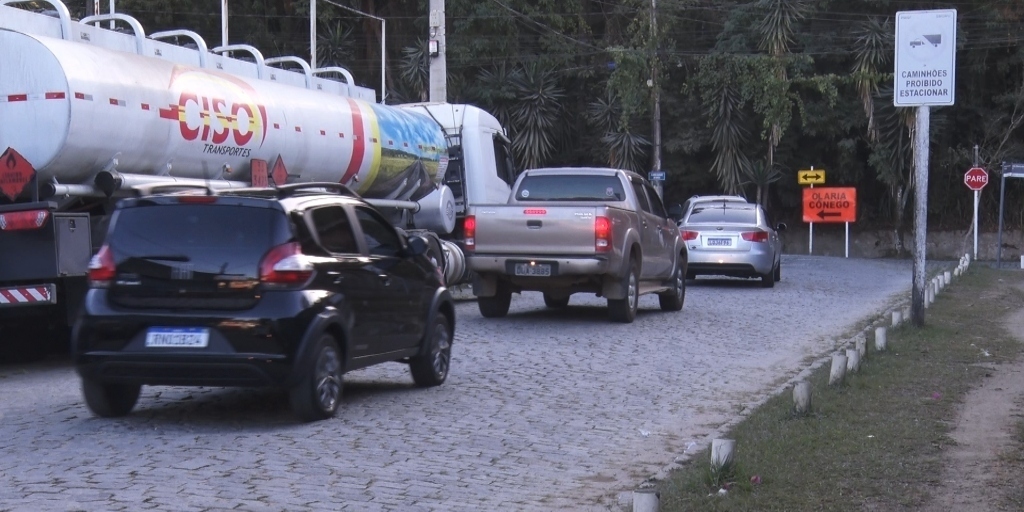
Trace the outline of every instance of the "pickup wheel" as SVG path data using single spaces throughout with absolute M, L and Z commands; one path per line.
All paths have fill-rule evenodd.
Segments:
M 569 296 L 561 297 L 556 297 L 548 293 L 544 293 L 543 296 L 546 307 L 551 308 L 558 309 L 567 307 L 569 302 Z
M 136 384 L 113 384 L 105 383 L 89 378 L 82 378 L 82 385 L 83 394 L 88 407 L 95 415 L 106 418 L 126 416 L 135 406 L 140 394 L 141 386 Z
M 438 313 L 435 317 L 429 331 L 425 334 L 426 338 L 427 352 L 423 355 L 411 358 L 409 362 L 410 370 L 415 384 L 420 387 L 431 387 L 440 385 L 444 383 L 449 372 L 451 359 L 452 333 L 449 320 L 445 315 Z
M 336 341 L 330 334 L 323 334 L 318 340 L 308 367 L 303 370 L 304 376 L 289 392 L 290 403 L 295 413 L 304 421 L 313 421 L 331 418 L 336 414 L 341 398 L 343 383 L 342 357 Z
M 663 311 L 680 311 L 683 307 L 685 296 L 685 282 L 683 270 L 681 265 L 677 265 L 676 269 L 671 278 L 670 289 L 659 294 L 659 302 L 660 306 Z
M 637 310 L 639 298 L 639 272 L 638 267 L 635 261 L 631 259 L 629 263 L 629 272 L 623 277 L 622 284 L 626 291 L 626 297 L 623 299 L 608 299 L 608 307 L 611 320 L 620 323 L 632 323 L 635 318 Z
M 496 318 L 506 316 L 509 310 L 511 299 L 511 292 L 505 284 L 499 283 L 497 286 L 497 290 L 495 295 L 491 297 L 478 297 L 478 306 L 482 316 L 488 318 Z

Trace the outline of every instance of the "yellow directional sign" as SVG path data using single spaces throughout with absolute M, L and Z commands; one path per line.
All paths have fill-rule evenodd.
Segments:
M 798 184 L 803 185 L 821 185 L 825 184 L 825 171 L 822 169 L 816 169 L 814 170 L 800 170 L 798 173 Z

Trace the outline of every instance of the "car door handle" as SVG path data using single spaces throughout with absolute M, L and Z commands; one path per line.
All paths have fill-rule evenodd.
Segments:
M 391 277 L 385 274 L 379 274 L 378 277 L 384 286 L 390 286 L 391 282 Z

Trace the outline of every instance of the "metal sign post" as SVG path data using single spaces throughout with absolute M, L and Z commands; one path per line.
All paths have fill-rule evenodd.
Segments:
M 1005 191 L 1006 186 L 1005 182 L 1006 178 L 1024 178 L 1024 163 L 1011 163 L 1003 162 L 1001 175 L 1000 198 L 997 243 L 997 257 L 996 268 L 1001 268 L 1002 240 Z
M 905 11 L 897 12 L 895 31 L 894 107 L 917 107 L 914 147 L 915 205 L 914 230 L 915 234 L 912 299 L 912 323 L 919 327 L 924 326 L 926 256 L 928 164 L 930 106 L 953 105 L 955 95 L 956 9 Z
M 974 205 L 972 225 L 972 229 L 974 233 L 974 250 L 973 255 L 975 260 L 977 260 L 978 254 L 978 214 L 981 190 L 988 184 L 988 173 L 983 169 L 976 165 L 965 173 L 964 181 L 966 186 L 974 192 Z

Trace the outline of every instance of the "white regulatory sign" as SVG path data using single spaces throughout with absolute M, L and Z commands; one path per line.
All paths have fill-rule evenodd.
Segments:
M 957 10 L 953 9 L 936 10 L 906 11 L 897 12 L 895 42 L 894 105 L 900 107 L 953 105 L 955 94 L 955 59 Z

